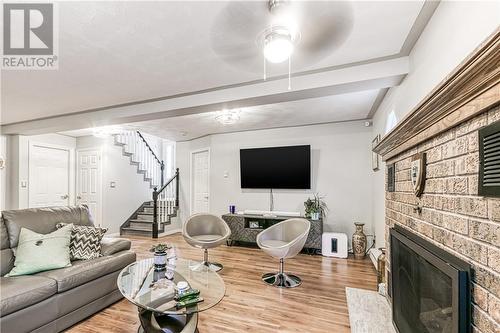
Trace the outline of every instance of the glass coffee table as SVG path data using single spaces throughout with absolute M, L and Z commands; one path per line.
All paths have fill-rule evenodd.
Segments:
M 137 261 L 127 266 L 120 273 L 117 280 L 118 287 L 123 296 L 138 307 L 141 326 L 138 331 L 149 333 L 192 333 L 197 331 L 198 313 L 211 308 L 219 303 L 225 295 L 225 285 L 221 277 L 215 272 L 208 269 L 203 269 L 199 271 L 193 271 L 189 268 L 194 262 L 182 259 L 170 259 L 166 271 L 154 271 L 154 258 Z M 203 301 L 190 307 L 176 308 L 174 298 L 177 292 L 175 285 L 181 281 L 186 281 L 191 288 L 199 290 Z

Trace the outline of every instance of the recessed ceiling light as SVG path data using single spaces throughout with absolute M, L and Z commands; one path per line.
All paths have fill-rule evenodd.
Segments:
M 216 113 L 215 119 L 220 123 L 224 125 L 230 125 L 236 123 L 240 118 L 239 114 L 239 110 L 223 110 Z
M 120 132 L 120 130 L 118 127 L 112 126 L 104 126 L 106 127 L 101 127 L 93 128 L 92 131 L 92 135 L 99 138 L 106 138 L 114 134 L 116 134 Z

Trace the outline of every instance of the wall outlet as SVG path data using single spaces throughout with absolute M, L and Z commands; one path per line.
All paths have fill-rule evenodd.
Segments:
M 116 182 L 112 181 L 110 183 L 110 188 L 115 188 L 116 186 Z

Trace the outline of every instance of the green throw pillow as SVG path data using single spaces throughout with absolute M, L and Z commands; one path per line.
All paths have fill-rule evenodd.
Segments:
M 18 245 L 15 256 L 14 268 L 5 276 L 14 276 L 31 274 L 43 271 L 71 266 L 69 246 L 73 225 L 70 224 L 49 234 L 39 234 L 25 228 L 21 228 Z

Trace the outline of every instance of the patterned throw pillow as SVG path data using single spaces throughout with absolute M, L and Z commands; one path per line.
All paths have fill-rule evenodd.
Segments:
M 102 228 L 90 226 L 85 226 L 73 225 L 70 242 L 70 254 L 71 260 L 83 260 L 94 259 L 102 256 L 101 251 L 101 241 L 108 228 Z M 56 226 L 58 229 L 64 227 L 67 223 L 58 223 Z

